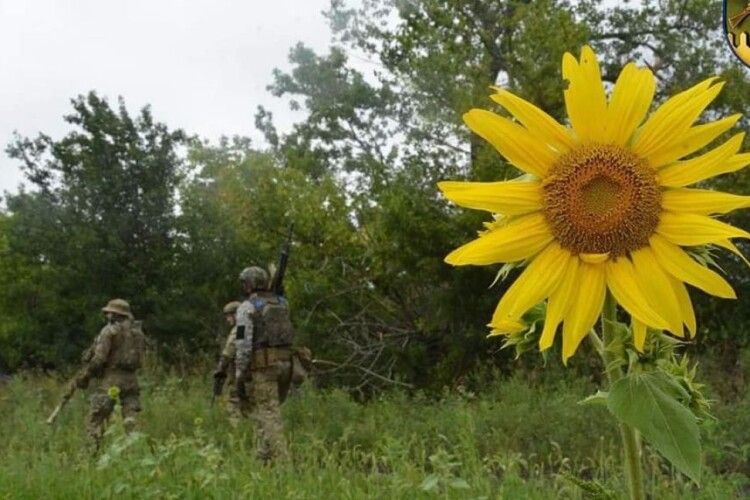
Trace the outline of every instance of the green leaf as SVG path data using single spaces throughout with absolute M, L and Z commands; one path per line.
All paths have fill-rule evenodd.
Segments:
M 618 420 L 638 430 L 648 442 L 666 458 L 680 471 L 698 483 L 700 478 L 701 464 L 701 449 L 699 431 L 694 414 L 678 401 L 679 390 L 666 375 L 658 373 L 638 373 L 629 375 L 614 383 L 610 389 L 607 404 L 608 408 Z
M 423 480 L 419 488 L 423 491 L 433 491 L 438 487 L 440 478 L 437 474 L 431 474 Z
M 599 390 L 594 394 L 589 396 L 582 400 L 578 402 L 579 405 L 590 406 L 606 406 L 608 399 L 608 392 Z
M 452 480 L 449 485 L 452 489 L 470 489 L 470 487 L 469 483 L 465 480 L 461 478 L 457 478 L 453 480 Z

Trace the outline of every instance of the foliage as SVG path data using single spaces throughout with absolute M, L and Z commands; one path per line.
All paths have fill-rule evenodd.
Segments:
M 188 141 L 182 131 L 171 132 L 163 124 L 155 123 L 147 107 L 135 117 L 129 115 L 122 100 L 116 110 L 94 92 L 72 100 L 73 113 L 64 118 L 74 129 L 58 142 L 43 134 L 34 139 L 17 137 L 7 150 L 10 156 L 21 162 L 21 169 L 36 190 L 8 196 L 6 200 L 9 214 L 2 227 L 8 262 L 4 263 L 2 279 L 3 329 L 13 333 L 3 335 L 13 360 L 5 360 L 12 368 L 20 364 L 49 366 L 76 354 L 97 329 L 99 309 L 113 296 L 127 296 L 141 316 L 149 317 L 160 310 L 160 294 L 170 281 L 174 249 L 175 189 L 183 174 L 182 165 L 176 150 Z
M 169 373 L 153 365 L 143 384 L 140 433 L 125 436 L 119 416 L 111 423 L 101 456 L 91 459 L 82 424 L 88 407 L 85 395 L 75 396 L 53 429 L 43 422 L 63 387 L 49 378 L 22 375 L 0 388 L 0 416 L 5 424 L 0 429 L 0 497 L 31 498 L 53 495 L 59 498 L 97 498 L 115 496 L 126 498 L 233 498 L 240 495 L 256 498 L 359 498 L 377 496 L 392 498 L 587 498 L 583 492 L 621 492 L 625 487 L 620 477 L 617 439 L 605 409 L 581 410 L 573 404 L 593 387 L 570 376 L 532 386 L 517 377 L 484 385 L 482 392 L 445 392 L 437 399 L 395 391 L 383 394 L 363 406 L 339 389 L 318 391 L 306 386 L 282 407 L 295 464 L 263 467 L 253 459 L 252 425 L 231 431 L 221 406 L 209 407 L 210 381 L 204 376 Z M 711 423 L 706 444 L 711 466 L 704 472 L 702 489 L 670 469 L 657 455 L 645 452 L 648 465 L 647 490 L 653 498 L 742 498 L 750 486 L 745 463 L 738 462 L 732 450 L 743 446 L 742 432 L 750 427 L 746 407 L 750 397 L 747 393 L 740 403 L 715 405 L 720 421 Z

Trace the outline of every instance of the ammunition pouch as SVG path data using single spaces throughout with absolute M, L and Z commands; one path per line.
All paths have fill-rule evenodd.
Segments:
M 312 354 L 308 348 L 303 347 L 293 349 L 291 360 L 292 361 L 291 374 L 291 383 L 296 386 L 301 385 L 309 376 L 313 369 Z
M 292 350 L 288 347 L 263 347 L 252 351 L 251 358 L 251 370 L 260 370 L 277 364 L 278 362 L 291 361 L 292 357 Z

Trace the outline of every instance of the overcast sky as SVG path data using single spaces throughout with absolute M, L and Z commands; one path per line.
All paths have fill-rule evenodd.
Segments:
M 0 191 L 15 192 L 22 178 L 16 162 L 9 159 L 4 151 L 15 129 L 23 136 L 36 136 L 40 131 L 60 139 L 68 129 L 61 116 L 70 112 L 70 98 L 94 89 L 115 104 L 117 96 L 123 96 L 131 114 L 149 103 L 157 120 L 213 140 L 223 135 L 243 135 L 252 137 L 257 145 L 264 145 L 262 138 L 255 129 L 253 116 L 259 104 L 273 111 L 276 125 L 284 132 L 303 115 L 290 112 L 285 101 L 271 96 L 266 90 L 273 68 L 289 69 L 287 57 L 290 48 L 300 40 L 320 53 L 328 48 L 330 32 L 321 11 L 328 9 L 329 0 L 34 0 L 0 0 Z M 362 70 L 367 63 L 353 61 Z M 612 5 L 618 0 L 606 0 L 605 4 Z
M 234 134 L 250 136 L 260 145 L 263 139 L 255 129 L 253 116 L 259 104 L 271 109 L 280 128 L 285 131 L 298 117 L 289 111 L 285 101 L 271 96 L 266 90 L 274 67 L 289 68 L 287 57 L 290 48 L 299 40 L 319 51 L 325 51 L 331 36 L 326 20 L 320 13 L 329 6 L 329 0 L 124 0 L 0 0 L 0 178 L 0 191 L 15 192 L 22 178 L 16 164 L 4 152 L 14 130 L 25 136 L 33 136 L 42 131 L 58 139 L 68 130 L 61 116 L 70 112 L 70 98 L 93 89 L 115 102 L 118 95 L 123 96 L 131 113 L 150 103 L 156 119 L 211 139 Z

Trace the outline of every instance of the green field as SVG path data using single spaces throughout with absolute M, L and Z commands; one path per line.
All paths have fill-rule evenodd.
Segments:
M 144 380 L 141 432 L 127 437 L 115 418 L 100 458 L 90 458 L 83 428 L 86 406 L 85 395 L 76 395 L 53 429 L 43 423 L 63 387 L 57 380 L 35 376 L 18 378 L 0 387 L 0 498 L 552 498 L 623 498 L 627 488 L 622 479 L 612 420 L 604 409 L 575 404 L 595 389 L 590 383 L 563 380 L 532 383 L 522 376 L 484 384 L 480 395 L 464 390 L 445 391 L 440 397 L 390 392 L 361 405 L 341 390 L 324 391 L 306 387 L 294 394 L 283 409 L 294 457 L 294 463 L 265 467 L 254 459 L 252 427 L 231 431 L 221 407 L 209 407 L 209 381 L 206 377 L 150 374 Z M 700 489 L 645 449 L 647 491 L 655 498 L 746 498 L 750 493 L 750 396 L 747 392 L 731 401 L 716 401 L 713 408 L 718 421 L 703 423 L 705 467 Z

